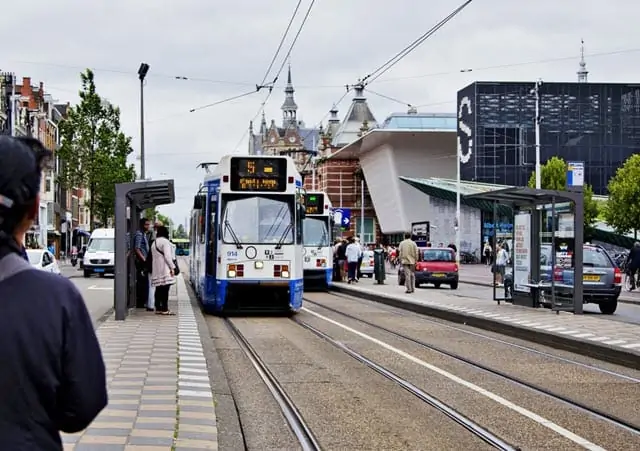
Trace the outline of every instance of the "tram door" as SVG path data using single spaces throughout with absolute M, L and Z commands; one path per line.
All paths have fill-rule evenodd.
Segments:
M 217 193 L 209 194 L 208 199 L 206 213 L 207 211 L 207 222 L 206 227 L 207 231 L 206 258 L 206 276 L 214 278 L 216 277 L 217 263 L 217 248 L 218 244 L 217 235 L 217 208 L 218 204 L 217 199 Z

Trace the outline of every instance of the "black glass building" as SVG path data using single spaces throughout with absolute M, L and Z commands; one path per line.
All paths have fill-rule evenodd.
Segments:
M 585 182 L 592 185 L 596 194 L 606 195 L 608 181 L 629 156 L 640 151 L 640 84 L 600 83 L 543 83 L 540 89 L 540 113 L 542 120 L 540 128 L 541 163 L 556 155 L 567 161 L 583 161 L 585 165 Z M 533 90 L 535 82 L 476 82 L 458 91 L 458 138 L 464 160 L 461 166 L 462 180 L 520 186 L 526 185 L 535 166 L 535 116 L 536 98 Z

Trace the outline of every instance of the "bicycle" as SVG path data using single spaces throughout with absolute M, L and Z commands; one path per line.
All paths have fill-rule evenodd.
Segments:
M 632 278 L 631 280 L 632 275 L 629 274 L 628 266 L 626 264 L 621 268 L 625 275 L 624 280 L 624 286 L 626 290 L 627 291 L 631 292 L 632 285 L 631 284 Z M 636 276 L 636 283 L 635 285 L 637 289 L 640 285 L 640 271 L 636 271 L 635 278 Z

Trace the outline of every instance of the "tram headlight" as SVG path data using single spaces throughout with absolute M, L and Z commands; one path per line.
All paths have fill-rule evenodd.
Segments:
M 281 273 L 281 277 L 284 278 L 289 278 L 289 272 L 287 271 L 282 271 Z
M 290 276 L 289 270 L 289 266 L 287 265 L 283 265 L 282 267 L 280 276 L 283 278 L 289 278 Z
M 235 278 L 236 276 L 236 271 L 234 270 L 228 270 L 227 274 L 228 278 Z
M 254 263 L 255 269 L 263 269 L 264 265 L 263 261 L 255 261 Z

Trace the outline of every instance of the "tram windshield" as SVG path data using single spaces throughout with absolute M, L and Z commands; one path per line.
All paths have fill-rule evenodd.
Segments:
M 328 217 L 318 217 L 306 216 L 303 222 L 303 240 L 305 246 L 309 246 L 326 247 L 330 246 L 330 241 L 328 223 Z
M 294 196 L 256 196 L 240 197 L 234 194 L 225 199 L 221 225 L 223 231 L 222 238 L 225 243 L 232 244 L 294 244 Z

